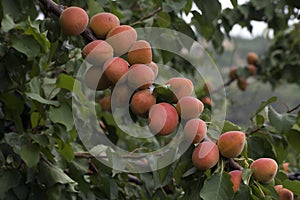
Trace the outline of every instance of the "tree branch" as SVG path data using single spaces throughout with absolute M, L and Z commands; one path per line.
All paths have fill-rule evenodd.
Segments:
M 299 107 L 300 109 L 300 104 L 297 105 L 293 108 L 287 111 L 287 113 L 290 113 L 298 109 Z
M 158 7 L 157 9 L 148 15 L 143 17 L 137 21 L 132 23 L 132 24 L 129 25 L 132 26 L 139 24 L 144 22 L 143 21 L 152 17 L 162 10 L 162 7 Z
M 228 163 L 229 167 L 235 170 L 241 170 L 244 168 L 242 167 L 236 162 L 236 160 L 235 162 L 233 158 L 229 158 L 228 161 Z
M 51 0 L 39 0 L 39 1 L 43 6 L 47 12 L 50 12 L 54 14 L 59 17 L 63 11 L 66 6 L 58 4 Z M 90 28 L 88 28 L 80 35 L 83 37 L 89 42 L 96 40 L 98 40 L 97 39 L 93 33 Z

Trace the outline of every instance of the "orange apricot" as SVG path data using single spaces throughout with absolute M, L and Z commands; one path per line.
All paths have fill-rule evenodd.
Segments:
M 131 65 L 136 64 L 149 64 L 152 60 L 152 50 L 150 45 L 147 41 L 143 40 L 138 40 L 132 45 L 128 52 L 128 61 Z
M 288 190 L 290 189 L 284 188 L 283 189 L 283 185 L 278 185 L 274 186 L 274 187 L 279 197 L 279 200 L 291 200 L 295 199 L 293 198 L 293 194 L 292 191 Z
M 135 42 L 137 38 L 137 33 L 135 29 L 130 26 L 126 25 L 121 25 L 119 26 L 118 26 L 109 31 L 107 35 L 106 40 L 113 48 L 114 50 L 115 56 L 120 56 L 128 52 L 128 51 Z
M 178 115 L 175 108 L 170 104 L 166 103 L 162 102 L 164 103 L 159 103 L 154 105 L 150 108 L 148 117 L 149 127 L 151 131 L 153 134 L 164 135 L 168 135 L 172 133 L 176 128 L 178 124 Z
M 184 127 L 184 133 L 185 137 L 189 140 L 194 144 L 201 142 L 205 137 L 207 132 L 207 127 L 206 123 L 202 120 L 198 118 L 194 119 L 192 119 L 187 122 Z
M 64 9 L 59 18 L 59 22 L 61 29 L 64 34 L 72 36 L 76 35 L 80 35 L 83 31 L 84 32 L 88 24 L 89 19 L 87 13 L 82 8 L 74 6 Z
M 255 65 L 251 64 L 250 63 L 247 67 L 247 68 L 251 75 L 256 75 L 257 71 L 257 67 Z
M 202 102 L 198 99 L 194 97 L 190 96 L 184 96 L 178 100 L 176 107 L 176 109 L 181 118 L 186 120 L 187 119 L 197 118 L 202 112 L 204 108 L 204 106 Z
M 253 52 L 249 52 L 247 55 L 247 63 L 250 64 L 256 65 L 259 59 L 257 54 Z
M 128 70 L 128 62 L 122 58 L 118 57 L 114 57 L 109 59 L 104 63 L 103 67 L 105 71 L 104 72 L 107 77 L 110 81 L 111 83 L 115 84 L 120 80 L 122 76 L 126 74 Z
M 203 104 L 210 106 L 212 106 L 212 99 L 208 96 L 206 96 L 200 99 Z
M 100 99 L 99 103 L 103 111 L 109 111 L 110 113 L 111 109 L 111 96 L 104 96 L 104 97 Z
M 113 49 L 106 41 L 100 40 L 96 40 L 87 44 L 82 50 L 82 54 L 88 63 L 90 63 L 94 65 L 100 66 L 107 60 L 113 57 Z
M 237 192 L 240 187 L 241 182 L 242 178 L 242 171 L 240 170 L 232 170 L 234 171 L 230 171 L 229 173 L 231 177 L 231 180 L 233 184 L 233 188 L 234 192 Z
M 147 65 L 141 64 L 135 64 L 130 67 L 127 76 L 127 82 L 129 86 L 135 89 L 139 88 L 140 89 L 147 89 L 153 83 L 155 78 L 152 69 L 150 69 Z
M 234 67 L 230 68 L 229 74 L 229 78 L 232 80 L 234 80 L 238 78 L 237 72 L 238 68 L 237 67 Z
M 237 82 L 237 84 L 238 88 L 242 91 L 246 91 L 248 84 L 246 80 L 242 79 L 239 78 Z
M 242 151 L 244 147 L 246 140 L 246 136 L 244 132 L 238 131 L 229 131 L 222 134 L 221 135 L 217 143 L 221 155 L 227 158 L 233 158 L 239 156 Z
M 206 170 L 211 168 L 216 165 L 219 159 L 219 151 L 217 145 L 214 143 L 209 141 L 205 141 L 201 143 L 194 149 L 192 156 L 192 160 L 193 164 L 197 169 L 202 170 Z
M 262 183 L 270 183 L 274 178 L 277 172 L 278 166 L 275 160 L 274 160 L 270 158 L 260 158 L 256 160 L 250 165 L 250 168 L 254 170 L 253 175 L 254 178 L 258 181 Z
M 140 116 L 144 118 L 146 118 L 148 117 L 148 113 L 151 107 L 156 103 L 156 99 L 148 89 L 146 90 L 142 90 L 137 92 L 132 96 L 131 103 L 131 109 L 133 113 Z
M 102 39 L 106 39 L 105 38 L 109 31 L 118 26 L 120 26 L 120 22 L 117 16 L 111 13 L 105 12 L 101 12 L 103 13 L 99 13 L 93 16 L 90 21 L 89 26 L 96 36 L 97 37 Z
M 84 81 L 87 86 L 91 89 L 102 90 L 109 88 L 112 85 L 111 82 L 110 82 L 102 71 L 101 68 L 93 66 L 88 69 L 85 75 Z
M 176 97 L 177 98 L 173 101 L 176 102 L 177 102 L 177 100 L 185 96 L 187 96 L 191 95 L 194 89 L 194 87 L 192 81 L 186 78 L 178 77 L 174 77 L 170 79 L 164 84 L 169 85 L 170 85 L 172 90 Z
M 153 70 L 155 78 L 156 77 L 158 76 L 158 66 L 155 62 L 152 61 L 146 65 L 148 66 Z

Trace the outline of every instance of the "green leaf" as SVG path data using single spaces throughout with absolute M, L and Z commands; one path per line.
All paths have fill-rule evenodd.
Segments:
M 198 1 L 194 1 L 199 9 L 200 9 L 203 15 L 204 19 L 206 23 L 210 23 L 217 17 L 221 10 L 221 5 L 219 1 L 210 1 L 209 3 L 204 0 L 200 0 Z
M 29 168 L 33 167 L 34 166 L 39 162 L 40 156 L 40 149 L 38 144 L 26 144 L 21 147 L 20 154 L 21 157 Z
M 69 105 L 65 103 L 63 103 L 58 107 L 50 107 L 49 112 L 49 117 L 52 122 L 57 123 L 63 124 L 66 128 L 68 132 L 69 131 L 73 128 L 74 124 L 73 116 L 72 111 Z
M 160 101 L 171 102 L 176 98 L 174 92 L 173 94 L 171 86 L 167 85 L 164 85 L 154 84 L 155 87 L 153 91 L 153 95 L 157 98 L 157 101 Z
M 266 101 L 263 101 L 257 110 L 252 116 L 251 119 L 252 119 L 260 112 L 267 106 L 272 103 L 277 101 L 277 97 L 275 96 L 272 97 Z
M 200 196 L 205 200 L 231 200 L 234 194 L 233 189 L 233 184 L 232 184 L 230 175 L 228 173 L 222 172 L 223 173 L 218 173 L 213 175 L 206 180 L 205 181 L 203 187 L 200 192 Z
M 71 76 L 64 74 L 60 74 L 57 79 L 56 86 L 60 88 L 66 89 L 70 91 L 74 90 L 73 89 L 74 83 L 75 83 L 75 79 Z
M 9 32 L 12 29 L 16 27 L 16 25 L 11 17 L 8 14 L 4 16 L 1 22 L 1 30 L 5 33 Z
M 225 120 L 224 125 L 222 131 L 222 133 L 230 131 L 240 131 L 241 129 L 241 127 L 227 120 Z
M 91 17 L 98 13 L 103 12 L 104 12 L 104 10 L 100 3 L 94 0 L 87 0 L 87 2 L 89 13 L 89 17 Z
M 21 36 L 15 36 L 11 37 L 11 46 L 18 51 L 26 55 L 29 61 L 30 60 L 31 60 L 37 56 L 39 56 L 38 55 L 40 51 L 40 46 L 34 38 L 35 37 L 30 36 L 26 35 L 28 36 L 19 37 Z
M 250 195 L 250 191 L 248 186 L 244 184 L 241 184 L 238 191 L 234 194 L 233 200 L 249 200 L 250 198 L 249 199 Z
M 1 199 L 5 199 L 5 193 L 10 189 L 16 187 L 19 183 L 21 179 L 21 176 L 19 172 L 17 171 L 4 171 L 4 172 L 0 177 L 0 197 Z
M 71 162 L 74 158 L 74 152 L 72 146 L 68 143 L 62 143 L 64 144 L 58 146 L 60 147 L 56 150 L 60 153 L 61 153 L 66 160 L 67 162 Z
M 270 3 L 270 1 L 268 0 L 251 0 L 252 5 L 258 10 L 262 9 L 269 5 Z
M 57 101 L 52 100 L 48 100 L 42 97 L 38 94 L 34 93 L 24 93 L 28 96 L 27 97 L 31 98 L 31 99 L 39 102 L 43 104 L 51 105 L 55 106 L 59 106 L 59 102 Z
M 157 16 L 157 24 L 161 27 L 165 28 L 169 26 L 171 21 L 171 18 L 169 14 L 165 12 L 162 11 L 158 13 Z
M 300 195 L 300 181 L 294 180 L 288 180 L 288 179 L 283 182 L 283 187 L 288 189 L 292 191 L 295 195 Z
M 299 155 L 300 153 L 300 147 L 299 143 L 300 139 L 300 132 L 296 130 L 293 129 L 289 131 L 286 134 L 286 136 L 289 144 L 290 144 L 294 150 L 298 152 Z
M 28 19 L 27 23 L 28 27 L 26 31 L 25 29 L 25 34 L 30 35 L 32 35 L 36 41 L 40 44 L 44 51 L 47 52 L 47 51 L 50 47 L 50 43 L 45 34 L 41 33 L 40 32 L 37 25 L 37 27 L 34 26 L 30 20 L 31 19 Z
M 45 97 L 48 99 L 52 99 L 53 98 L 60 92 L 60 88 L 57 88 L 56 85 L 56 78 L 47 78 L 46 76 L 43 80 L 42 89 L 43 87 Z
M 287 113 L 281 114 L 277 113 L 271 106 L 269 106 L 268 113 L 268 115 L 271 125 L 274 126 L 279 133 L 285 133 L 289 131 L 296 122 L 297 118 L 296 115 L 291 114 Z
M 231 2 L 234 8 L 236 8 L 238 4 L 237 0 L 231 0 Z

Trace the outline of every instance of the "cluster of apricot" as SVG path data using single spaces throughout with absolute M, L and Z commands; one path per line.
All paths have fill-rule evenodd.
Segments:
M 120 21 L 115 15 L 105 12 L 99 13 L 93 16 L 89 21 L 88 16 L 84 10 L 78 7 L 69 7 L 63 11 L 60 17 L 60 23 L 62 31 L 68 35 L 80 35 L 88 26 L 98 39 L 87 44 L 82 50 L 82 55 L 91 66 L 87 71 L 84 79 L 87 86 L 92 89 L 100 90 L 104 90 L 109 88 L 117 94 L 116 106 L 123 107 L 127 107 L 137 116 L 148 119 L 148 126 L 152 133 L 162 136 L 168 135 L 174 132 L 178 126 L 180 121 L 183 125 L 183 133 L 185 138 L 192 142 L 196 146 L 192 155 L 192 160 L 195 167 L 200 170 L 206 170 L 215 166 L 218 162 L 221 156 L 227 158 L 234 158 L 240 155 L 244 147 L 246 140 L 246 134 L 240 131 L 231 131 L 223 133 L 220 137 L 217 142 L 213 142 L 206 136 L 207 132 L 207 126 L 205 122 L 199 118 L 204 108 L 203 103 L 198 99 L 192 96 L 194 88 L 192 81 L 186 78 L 178 77 L 172 78 L 165 82 L 165 85 L 170 87 L 174 95 L 169 102 L 157 101 L 157 97 L 153 93 L 151 89 L 158 74 L 158 66 L 152 60 L 152 50 L 150 44 L 144 40 L 137 40 L 137 33 L 135 29 L 127 25 L 120 25 Z M 254 170 L 253 177 L 258 181 L 265 183 L 269 183 L 275 176 L 278 168 L 277 164 L 273 159 L 267 158 L 261 158 L 256 160 L 251 164 L 250 168 Z M 235 193 L 239 188 L 242 178 L 242 171 L 235 170 L 230 172 Z M 256 74 L 256 69 L 255 65 L 258 59 L 256 54 L 248 54 L 248 68 L 251 74 Z M 106 96 L 100 100 L 100 104 L 103 110 L 111 111 L 111 104 L 112 100 L 111 96 Z M 232 79 L 238 79 L 239 87 L 245 89 L 246 82 L 238 78 L 236 69 L 229 74 Z M 279 196 L 289 195 L 286 190 L 280 186 L 276 186 Z M 115 87 L 119 81 L 122 83 Z M 129 91 L 134 91 L 132 95 Z
M 248 83 L 246 78 L 238 75 L 238 70 L 240 69 L 236 67 L 232 67 L 230 70 L 229 75 L 230 80 L 237 80 L 237 85 L 240 90 L 244 91 L 247 89 Z M 247 65 L 246 69 L 249 73 L 250 76 L 252 76 L 256 75 L 257 71 L 257 64 L 259 60 L 259 58 L 257 54 L 253 52 L 249 52 L 247 55 L 247 61 L 248 65 Z

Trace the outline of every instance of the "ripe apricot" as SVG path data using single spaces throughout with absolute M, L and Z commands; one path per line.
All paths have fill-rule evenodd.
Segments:
M 178 77 L 174 77 L 170 79 L 166 82 L 166 85 L 170 85 L 172 90 L 176 97 L 177 98 L 173 101 L 176 102 L 177 102 L 177 100 L 185 96 L 187 96 L 191 95 L 194 89 L 194 87 L 192 81 L 186 78 Z
M 115 84 L 120 80 L 123 75 L 127 73 L 128 69 L 128 62 L 122 58 L 118 57 L 114 57 L 109 59 L 104 63 L 103 67 L 105 71 L 104 72 L 106 76 L 110 81 L 111 83 Z
M 127 76 L 127 82 L 129 86 L 135 89 L 139 88 L 140 89 L 147 89 L 153 83 L 155 78 L 152 69 L 150 69 L 147 65 L 141 64 L 135 64 L 130 67 Z
M 103 13 L 99 13 L 93 16 L 90 20 L 89 26 L 96 36 L 97 37 L 103 39 L 105 39 L 106 36 L 110 30 L 118 26 L 120 26 L 120 22 L 118 18 L 118 17 L 111 13 L 105 12 L 101 12 Z
M 91 89 L 102 90 L 109 88 L 112 85 L 111 82 L 110 82 L 102 71 L 101 68 L 93 66 L 88 69 L 85 75 L 84 81 L 87 86 Z
M 192 119 L 187 122 L 184 127 L 184 136 L 188 138 L 188 140 L 192 141 L 193 145 L 194 144 L 201 142 L 205 137 L 207 132 L 207 128 L 206 123 L 202 120 L 198 118 L 194 119 Z
M 148 64 L 146 65 L 149 66 L 152 70 L 154 72 L 154 76 L 157 77 L 158 73 L 158 65 L 154 62 L 152 61 Z
M 210 106 L 212 106 L 212 99 L 208 96 L 206 96 L 200 99 L 203 104 Z
M 206 170 L 211 168 L 216 165 L 219 159 L 219 151 L 217 145 L 214 143 L 209 141 L 205 141 L 201 143 L 194 149 L 192 156 L 192 160 L 193 164 L 197 169 L 202 170 Z
M 237 67 L 234 67 L 230 68 L 229 74 L 229 78 L 232 80 L 234 80 L 238 78 L 237 72 L 238 68 Z
M 293 194 L 289 189 L 285 188 L 284 189 L 282 185 L 278 185 L 274 186 L 274 187 L 279 197 L 279 200 L 293 200 L 294 198 L 293 199 Z
M 230 171 L 229 173 L 231 177 L 231 180 L 233 184 L 233 188 L 234 192 L 237 192 L 240 186 L 242 178 L 242 171 L 240 170 L 232 170 L 234 171 Z
M 151 107 L 156 103 L 156 99 L 148 89 L 146 90 L 142 90 L 137 92 L 132 96 L 131 103 L 131 108 L 132 112 L 144 118 L 146 118 L 148 117 L 148 113 Z
M 275 160 L 274 160 L 270 158 L 260 158 L 256 160 L 250 165 L 250 168 L 254 170 L 253 175 L 254 178 L 258 181 L 262 183 L 270 183 L 274 178 L 277 172 L 278 166 Z
M 176 109 L 178 113 L 181 117 L 183 119 L 190 119 L 199 117 L 199 116 L 202 112 L 204 108 L 204 106 L 202 102 L 198 99 L 194 97 L 190 96 L 184 96 L 178 100 L 176 107 Z
M 152 52 L 150 44 L 147 41 L 143 40 L 138 40 L 132 45 L 128 52 L 128 61 L 131 65 L 136 64 L 149 64 L 152 60 Z
M 289 162 L 284 162 L 283 165 L 283 169 L 285 173 L 289 173 L 290 172 L 289 167 Z
M 59 22 L 61 29 L 64 34 L 72 36 L 82 34 L 80 33 L 84 32 L 88 24 L 89 19 L 87 13 L 82 8 L 74 6 L 64 9 L 59 18 Z
M 106 41 L 100 40 L 96 40 L 87 44 L 82 50 L 82 54 L 86 61 L 94 65 L 101 66 L 107 60 L 113 57 L 113 49 Z
M 159 103 L 154 105 L 150 108 L 148 120 L 149 122 L 149 127 L 152 133 L 160 135 L 167 135 L 171 133 L 176 129 L 178 122 L 178 115 L 175 108 L 170 104 L 166 103 L 162 102 L 164 103 Z
M 246 91 L 248 84 L 246 80 L 242 79 L 239 78 L 237 82 L 237 84 L 238 88 L 242 91 Z
M 238 131 L 229 131 L 222 134 L 221 135 L 217 143 L 219 150 L 222 156 L 229 158 L 233 158 L 238 156 L 242 151 L 244 147 L 246 141 L 246 137 L 244 132 Z
M 249 52 L 247 55 L 247 63 L 250 64 L 256 65 L 259 59 L 257 54 L 253 52 Z
M 205 82 L 203 86 L 203 90 L 205 93 L 206 94 L 210 93 L 208 92 L 212 90 L 212 87 L 210 83 L 206 82 Z
M 110 113 L 111 109 L 111 96 L 104 96 L 104 97 L 100 99 L 99 103 L 103 111 L 109 111 Z
M 249 71 L 251 75 L 256 75 L 257 71 L 257 69 L 255 65 L 251 64 L 250 63 L 247 67 L 247 68 Z
M 115 55 L 118 56 L 120 56 L 128 52 L 128 51 L 135 42 L 137 38 L 137 33 L 135 29 L 130 26 L 126 25 L 122 25 L 114 28 L 110 31 L 108 33 L 106 37 L 106 41 L 113 47 Z

